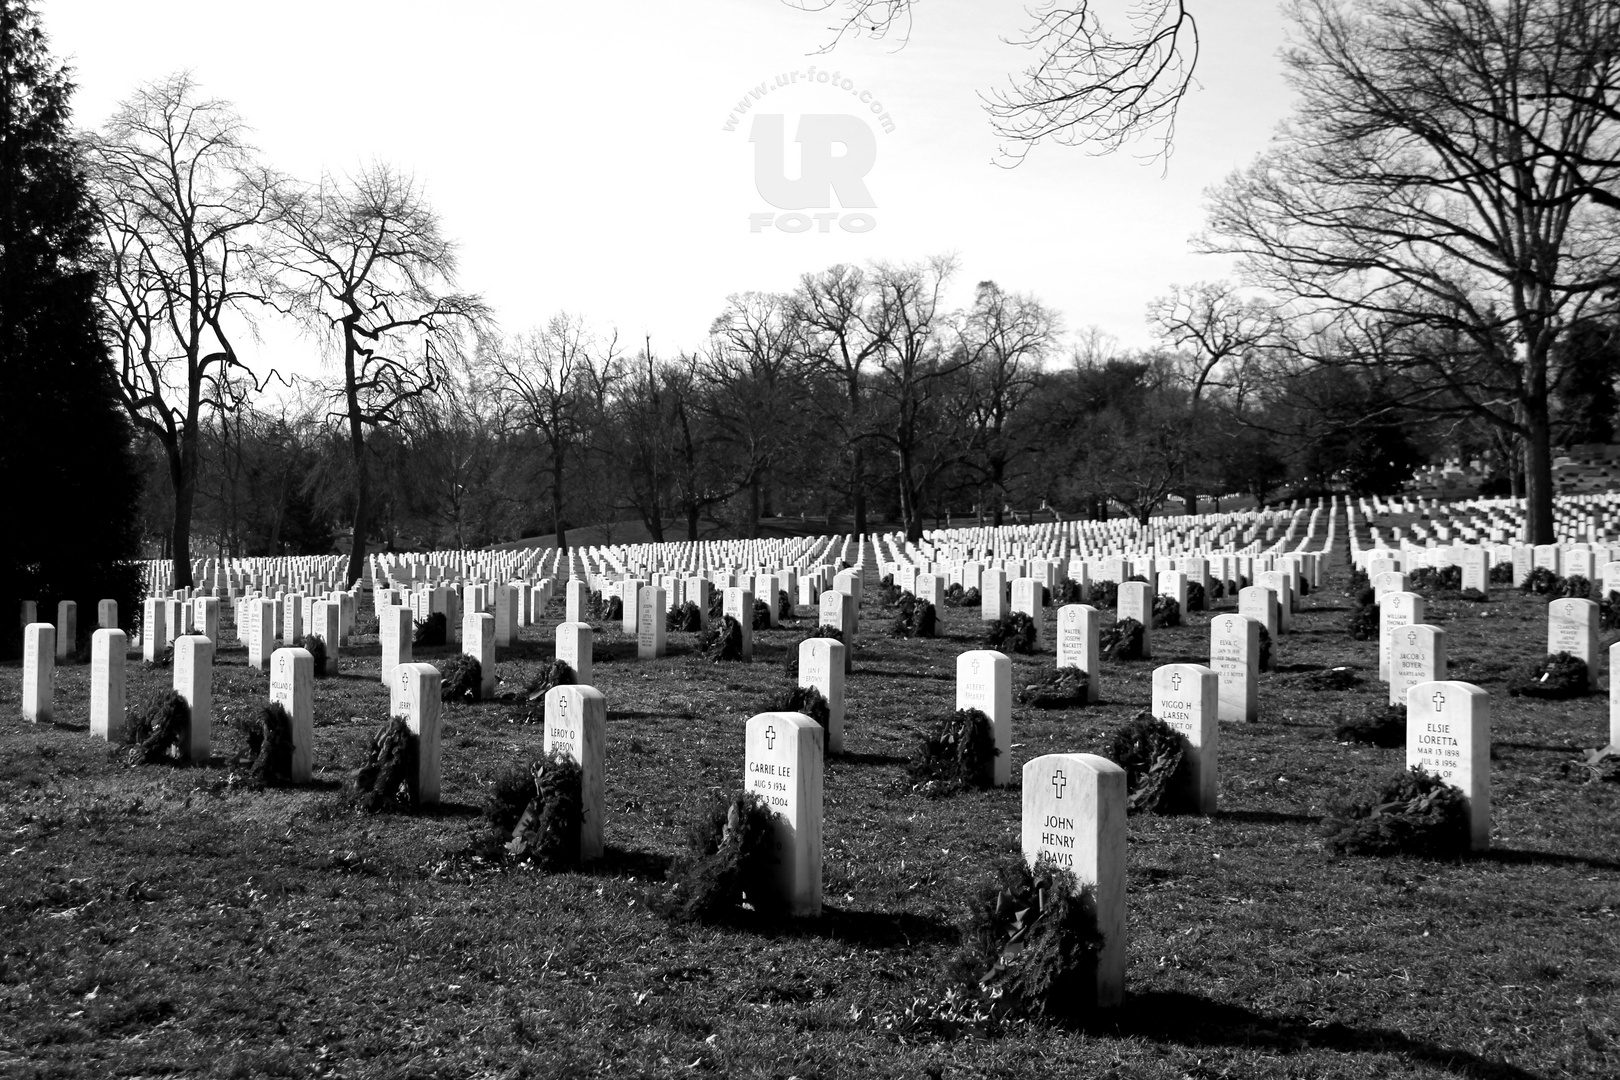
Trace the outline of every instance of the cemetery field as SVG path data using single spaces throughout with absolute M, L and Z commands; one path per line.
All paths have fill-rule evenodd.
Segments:
M 721 928 L 670 924 L 648 908 L 706 793 L 743 788 L 743 723 L 786 681 L 782 664 L 815 617 L 756 634 L 753 663 L 714 665 L 695 655 L 694 634 L 671 634 L 669 657 L 637 662 L 634 638 L 597 623 L 594 684 L 607 696 L 606 857 L 589 872 L 546 875 L 503 860 L 479 814 L 495 775 L 540 753 L 539 703 L 516 699 L 444 706 L 442 807 L 369 816 L 347 808 L 341 784 L 387 707 L 378 644 L 363 637 L 315 687 L 315 781 L 304 789 L 249 791 L 234 718 L 262 705 L 269 686 L 228 632 L 214 674 L 213 760 L 205 767 L 125 766 L 124 752 L 88 735 L 89 664 L 58 668 L 55 724 L 21 722 L 20 664 L 0 667 L 0 1075 L 25 1077 L 179 1076 L 508 1077 L 594 1076 L 883 1077 L 1471 1077 L 1507 1080 L 1620 1075 L 1620 784 L 1590 781 L 1568 762 L 1608 737 L 1606 695 L 1555 703 L 1507 696 L 1514 670 L 1545 654 L 1547 599 L 1498 588 L 1484 604 L 1433 594 L 1426 620 L 1446 630 L 1451 675 L 1491 694 L 1492 850 L 1460 862 L 1328 856 L 1318 836 L 1323 814 L 1399 770 L 1405 751 L 1336 743 L 1336 721 L 1386 697 L 1374 644 L 1349 638 L 1341 565 L 1273 645 L 1273 670 L 1259 675 L 1259 720 L 1219 725 L 1219 812 L 1210 818 L 1138 816 L 1128 821 L 1127 1004 L 1081 1029 L 1021 1023 L 981 1030 L 942 1023 L 936 1006 L 968 898 L 1019 845 L 1019 767 L 1046 752 L 1105 752 L 1110 731 L 1147 707 L 1156 664 L 1209 662 L 1209 614 L 1153 633 L 1154 660 L 1104 665 L 1100 705 L 1052 713 L 1014 705 L 1013 788 L 931 799 L 913 791 L 904 764 L 935 718 L 955 707 L 955 655 L 978 645 L 978 609 L 942 608 L 943 639 L 892 640 L 870 575 L 847 694 L 846 753 L 825 763 L 824 916 L 796 922 Z M 555 612 L 498 658 L 499 690 L 518 690 L 550 658 Z M 170 685 L 171 671 L 129 663 L 129 701 Z M 1014 693 L 1054 665 L 1047 651 L 1013 658 Z M 1348 690 L 1318 689 L 1322 671 L 1348 664 L 1360 681 Z M 416 650 L 415 660 L 440 661 L 450 648 Z

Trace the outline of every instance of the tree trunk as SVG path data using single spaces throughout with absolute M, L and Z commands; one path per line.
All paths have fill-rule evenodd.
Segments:
M 169 449 L 169 463 L 175 501 L 171 535 L 172 540 L 171 553 L 174 588 L 188 588 L 193 584 L 190 551 L 191 520 L 194 506 L 197 469 L 195 435 L 188 439 L 183 433 L 174 447 Z
M 760 529 L 761 499 L 761 483 L 757 470 L 750 479 L 748 486 L 748 515 L 747 522 L 748 530 L 747 534 L 749 539 L 758 539 Z
M 351 425 L 352 446 L 355 470 L 355 501 L 351 547 L 346 576 L 346 586 L 352 588 L 363 575 L 366 549 L 366 530 L 370 507 L 369 472 L 366 465 L 364 444 L 358 422 Z
M 556 550 L 563 552 L 568 551 L 567 544 L 566 530 L 563 522 L 562 507 L 562 491 L 561 487 L 562 471 L 560 467 L 554 467 L 551 495 L 551 504 Z
M 864 489 L 864 451 L 858 441 L 851 451 L 851 498 L 854 521 L 854 534 L 863 536 L 868 532 L 866 499 Z
M 1528 430 L 1524 445 L 1526 542 L 1530 544 L 1550 544 L 1556 542 L 1553 511 L 1553 484 L 1550 427 L 1545 399 L 1526 403 L 1525 418 Z
M 694 499 L 686 503 L 687 539 L 691 542 L 697 542 L 699 537 L 700 514 L 698 504 Z
M 1199 512 L 1199 499 L 1194 489 L 1190 488 L 1180 497 L 1184 504 L 1186 514 L 1190 516 L 1196 516 Z

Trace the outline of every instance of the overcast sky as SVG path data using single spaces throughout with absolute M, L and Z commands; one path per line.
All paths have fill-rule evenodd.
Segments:
M 846 42 L 830 55 L 812 55 L 827 39 L 828 15 L 798 11 L 776 0 L 627 0 L 606 4 L 465 0 L 452 5 L 404 0 L 279 0 L 273 5 L 231 5 L 212 0 L 44 0 L 39 6 L 55 52 L 75 67 L 77 123 L 97 127 L 136 84 L 188 68 L 209 94 L 235 102 L 269 165 L 306 178 L 378 158 L 415 174 L 461 249 L 461 287 L 485 295 L 505 331 L 525 330 L 566 309 L 665 355 L 698 346 L 730 292 L 791 289 L 799 274 L 843 261 L 908 260 L 949 252 L 959 258 L 958 303 L 984 278 L 1043 298 L 1071 331 L 1095 324 L 1131 346 L 1150 343 L 1143 309 L 1171 285 L 1225 277 L 1226 261 L 1190 252 L 1188 238 L 1202 226 L 1202 191 L 1261 151 L 1288 104 L 1276 54 L 1284 35 L 1275 0 L 1202 0 L 1200 88 L 1185 101 L 1169 169 L 1127 154 L 1097 157 L 1077 148 L 1042 144 L 1016 169 L 996 166 L 996 142 L 977 97 L 1026 62 L 1029 53 L 1000 41 L 1025 24 L 1023 4 L 996 0 L 919 0 L 909 42 Z M 773 88 L 749 113 L 781 115 L 790 141 L 803 113 L 857 116 L 873 135 L 869 209 L 851 211 L 871 216 L 870 230 L 786 233 L 769 224 L 753 232 L 750 214 L 789 214 L 761 195 L 749 114 L 725 130 L 738 100 L 763 81 Z M 316 347 L 272 332 L 254 366 L 304 367 L 292 353 Z M 812 81 L 811 66 L 849 81 L 849 91 Z M 799 175 L 792 141 L 781 174 Z M 867 109 L 875 99 L 889 116 L 890 131 Z M 776 75 L 798 71 L 801 80 L 775 90 Z M 1104 0 L 1116 17 L 1125 0 Z

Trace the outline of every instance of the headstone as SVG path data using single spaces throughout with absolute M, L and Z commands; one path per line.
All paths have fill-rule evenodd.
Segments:
M 1210 669 L 1216 673 L 1218 684 L 1218 701 L 1217 716 L 1218 720 L 1251 721 L 1257 720 L 1257 678 L 1260 656 L 1260 624 L 1257 620 L 1241 615 L 1224 614 L 1211 619 Z
M 403 663 L 397 668 L 396 679 L 391 691 L 391 716 L 404 718 L 410 728 L 418 737 L 418 758 L 417 801 L 423 805 L 436 805 L 439 801 L 441 751 L 440 732 L 442 677 L 435 665 L 422 663 Z
M 981 619 L 986 622 L 995 621 L 1005 617 L 1008 613 L 1007 590 L 1007 578 L 1004 570 L 998 567 L 992 567 L 983 571 L 980 576 L 981 602 Z
M 1044 645 L 1045 634 L 1044 625 L 1044 601 L 1041 582 L 1031 577 L 1021 577 L 1012 582 L 1012 597 L 1011 608 L 1014 613 L 1024 613 L 1030 617 L 1036 628 L 1036 639 L 1037 647 Z
M 321 637 L 326 648 L 328 673 L 336 674 L 342 634 L 341 627 L 341 608 L 338 603 L 319 599 L 310 606 L 310 620 L 307 630 L 308 635 Z
M 95 631 L 92 637 L 90 714 L 90 735 L 109 741 L 122 741 L 125 734 L 126 712 L 126 692 L 125 673 L 127 654 L 127 638 L 123 631 L 116 628 L 103 628 Z
M 621 630 L 625 635 L 636 635 L 638 622 L 637 600 L 640 588 L 645 583 L 635 577 L 626 577 L 621 582 L 619 588 L 622 609 Z
M 1547 650 L 1548 656 L 1565 651 L 1587 663 L 1590 684 L 1595 685 L 1597 665 L 1599 605 L 1591 600 L 1576 598 L 1562 598 L 1548 603 L 1548 623 Z
M 818 609 L 818 624 L 833 627 L 840 630 L 845 648 L 843 655 L 845 674 L 852 672 L 853 614 L 853 598 L 847 594 L 834 590 L 825 590 L 820 595 Z
M 1278 621 L 1278 632 L 1287 633 L 1291 630 L 1293 621 L 1293 590 L 1290 576 L 1287 572 L 1273 570 L 1262 572 L 1256 576 L 1256 586 L 1272 589 L 1277 595 Z
M 201 635 L 183 635 L 175 640 L 173 663 L 173 690 L 187 700 L 192 712 L 186 745 L 181 748 L 182 756 L 193 762 L 207 762 L 211 753 L 211 719 L 212 671 L 215 647 L 211 640 Z
M 107 629 L 118 629 L 118 605 L 116 599 L 104 599 L 98 602 L 98 628 Z
M 1117 619 L 1122 620 L 1128 618 L 1136 620 L 1143 626 L 1142 656 L 1149 659 L 1152 655 L 1151 641 L 1152 634 L 1153 594 L 1151 586 L 1144 582 L 1124 581 L 1118 585 L 1117 600 Z
M 555 656 L 574 670 L 578 685 L 593 685 L 593 629 L 587 622 L 565 622 L 558 625 L 555 632 Z
M 68 599 L 58 602 L 57 620 L 56 625 L 57 629 L 55 646 L 57 662 L 65 661 L 73 655 L 77 638 L 77 603 Z
M 141 639 L 143 660 L 151 664 L 158 659 L 166 646 L 166 602 L 161 599 L 148 597 L 143 603 L 143 615 L 141 631 Z
M 915 584 L 914 594 L 918 600 L 933 605 L 938 617 L 943 617 L 944 608 L 942 580 L 938 574 L 918 574 Z
M 1188 664 L 1169 664 L 1154 669 L 1152 681 L 1152 713 L 1187 739 L 1192 770 L 1191 788 L 1198 813 L 1210 815 L 1216 811 L 1218 783 L 1218 738 L 1219 682 L 1215 672 L 1204 666 Z
M 1388 701 L 1390 705 L 1404 706 L 1408 689 L 1421 683 L 1445 681 L 1447 673 L 1446 632 L 1437 627 L 1424 624 L 1412 624 L 1391 630 L 1391 663 Z
M 1462 575 L 1461 586 L 1463 590 L 1474 590 L 1488 595 L 1489 589 L 1488 556 L 1484 549 L 1476 547 L 1468 547 L 1463 552 L 1461 560 L 1461 571 Z
M 1278 627 L 1278 598 L 1275 592 L 1262 586 L 1250 585 L 1240 590 L 1238 594 L 1238 613 L 1255 621 L 1265 628 L 1272 641 L 1276 642 Z
M 1379 637 L 1379 678 L 1387 682 L 1390 677 L 1391 632 L 1397 628 L 1424 622 L 1426 611 L 1426 601 L 1418 594 L 1407 592 L 1385 594 L 1381 599 L 1379 605 L 1380 632 Z
M 1056 620 L 1056 648 L 1058 668 L 1075 667 L 1087 673 L 1087 702 L 1092 703 L 1098 702 L 1101 665 L 1099 644 L 1100 626 L 1099 612 L 1092 606 L 1080 604 L 1069 604 L 1058 609 Z
M 1005 654 L 991 650 L 972 650 L 958 655 L 956 667 L 956 710 L 977 709 L 989 718 L 995 738 L 994 783 L 998 786 L 1007 786 L 1011 780 L 1011 729 L 1012 713 L 1011 660 Z
M 844 723 L 845 645 L 830 638 L 808 638 L 800 642 L 798 649 L 798 686 L 816 688 L 828 700 L 829 714 L 826 744 L 827 753 L 842 754 L 844 747 Z
M 638 659 L 655 659 L 665 655 L 666 649 L 667 615 L 666 593 L 662 587 L 648 585 L 641 587 L 637 601 L 639 608 L 637 636 Z
M 754 597 L 750 590 L 739 587 L 728 587 L 724 593 L 723 615 L 730 616 L 738 622 L 741 631 L 742 643 L 742 655 L 746 658 L 751 658 L 753 654 L 753 611 Z
M 545 694 L 545 718 L 544 749 L 547 755 L 560 752 L 580 766 L 582 809 L 580 836 L 580 859 L 587 862 L 601 859 L 604 849 L 604 789 L 606 742 L 606 697 L 591 685 L 556 685 Z M 643 595 L 650 589 L 643 586 Z
M 495 667 L 496 657 L 494 616 L 483 612 L 469 611 L 463 619 L 462 630 L 462 652 L 479 661 L 481 671 L 480 698 L 486 701 L 493 699 L 495 687 Z
M 712 600 L 712 582 L 705 578 L 693 576 L 686 579 L 684 587 L 684 602 L 691 602 L 698 607 L 702 629 L 709 629 L 711 616 L 710 611 Z
M 302 594 L 292 594 L 284 599 L 282 622 L 282 644 L 290 648 L 304 634 L 303 619 L 303 602 L 304 598 Z
M 1022 853 L 1032 867 L 1042 856 L 1072 873 L 1080 884 L 1091 886 L 1095 893 L 1097 926 L 1104 944 L 1097 961 L 1096 1006 L 1114 1007 L 1123 1003 L 1127 961 L 1126 938 L 1126 773 L 1118 764 L 1093 754 L 1049 754 L 1026 761 L 1022 771 Z
M 1386 571 L 1373 576 L 1369 581 L 1374 591 L 1375 599 L 1380 598 L 1386 593 L 1407 591 L 1407 579 L 1405 574 L 1397 571 Z
M 384 607 L 378 612 L 381 653 L 380 678 L 383 686 L 393 686 L 396 669 L 400 664 L 412 662 L 413 634 L 413 624 L 409 609 L 402 607 Z
M 50 722 L 54 714 L 54 699 L 55 645 L 56 629 L 52 624 L 35 622 L 24 627 L 24 652 L 22 698 L 22 718 L 32 722 Z
M 265 670 L 274 645 L 275 637 L 274 630 L 277 605 L 274 600 L 260 597 L 247 600 L 243 608 L 247 624 L 248 666 L 255 670 Z
M 796 917 L 820 915 L 822 898 L 823 730 L 813 719 L 798 713 L 772 712 L 755 715 L 747 721 L 745 736 L 746 787 L 767 803 L 773 813 L 775 863 L 767 879 L 754 882 L 755 888 L 771 896 L 765 906 L 781 905 Z
M 294 783 L 308 783 L 312 777 L 313 754 L 313 697 L 314 667 L 312 654 L 305 648 L 280 648 L 271 655 L 269 701 L 282 705 L 290 719 L 293 746 L 291 776 Z
M 1490 824 L 1490 711 L 1488 694 L 1476 685 L 1455 681 L 1437 681 L 1414 685 L 1407 690 L 1407 723 L 1406 766 L 1419 766 L 1466 793 L 1469 805 L 1471 848 L 1476 851 L 1488 849 Z
M 220 631 L 219 600 L 211 596 L 197 597 L 192 601 L 193 613 L 193 624 L 196 633 L 206 637 L 215 644 L 216 652 L 221 644 Z
M 498 648 L 509 647 L 518 640 L 522 601 L 521 591 L 518 586 L 507 584 L 497 586 L 495 592 L 495 643 Z
M 1620 640 L 1609 648 L 1609 747 L 1620 748 L 1620 666 Z
M 577 579 L 570 579 L 566 585 L 565 600 L 565 621 L 573 623 L 583 622 L 587 610 L 588 596 L 588 590 L 584 581 Z

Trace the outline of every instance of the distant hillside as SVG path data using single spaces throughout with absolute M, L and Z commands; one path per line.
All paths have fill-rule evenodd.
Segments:
M 567 541 L 570 547 L 640 544 L 653 542 L 644 522 L 627 522 L 572 528 L 567 531 Z M 760 538 L 782 538 L 826 535 L 831 531 L 843 536 L 851 524 L 847 521 L 837 523 L 843 528 L 829 530 L 824 522 L 813 519 L 774 518 L 761 520 L 759 531 Z M 492 549 L 501 550 L 541 548 L 550 549 L 555 547 L 555 535 L 547 534 L 494 545 Z M 700 540 L 743 539 L 744 531 L 740 528 L 722 529 L 706 525 L 700 532 Z M 677 526 L 666 525 L 664 532 L 665 542 L 686 541 L 686 532 L 684 524 Z M 899 526 L 887 524 L 881 527 L 886 531 Z

